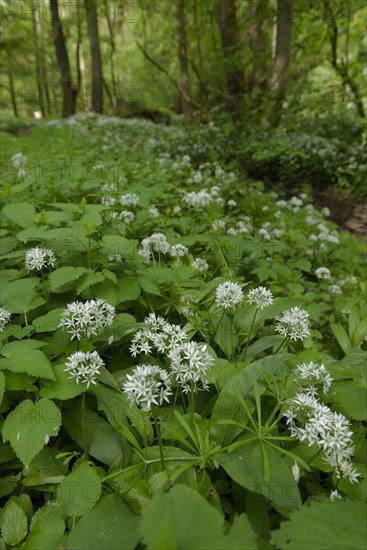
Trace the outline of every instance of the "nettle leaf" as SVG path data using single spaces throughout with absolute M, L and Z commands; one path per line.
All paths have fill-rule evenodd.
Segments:
M 74 378 L 70 378 L 70 373 L 65 371 L 65 364 L 61 363 L 53 367 L 55 375 L 55 382 L 46 385 L 40 390 L 39 394 L 40 396 L 54 399 L 65 400 L 78 396 L 86 391 L 86 384 L 81 383 L 77 384 Z
M 1 531 L 3 540 L 11 546 L 19 545 L 26 535 L 28 530 L 27 518 L 22 508 L 12 501 L 10 501 L 5 508 L 5 509 L 2 521 L 2 527 Z
M 78 294 L 82 293 L 85 290 L 91 286 L 104 281 L 106 277 L 103 273 L 99 272 L 95 272 L 91 269 L 88 269 L 78 280 L 76 284 L 76 289 Z
M 354 381 L 338 381 L 333 383 L 333 401 L 341 412 L 349 417 L 359 420 L 367 420 L 367 391 L 366 387 L 358 386 Z
M 283 522 L 279 530 L 272 532 L 272 541 L 283 550 L 298 550 L 302 548 L 311 548 L 327 550 L 366 550 L 366 531 L 367 503 L 347 499 L 343 501 L 331 502 L 311 502 L 303 506 L 301 510 L 290 515 L 289 521 Z
M 35 224 L 35 220 L 36 212 L 35 208 L 32 204 L 23 202 L 17 203 L 10 203 L 4 206 L 3 211 L 6 217 L 19 226 L 23 228 L 27 228 Z
M 89 271 L 87 268 L 81 267 L 77 267 L 65 266 L 67 267 L 62 267 L 52 272 L 49 277 L 49 280 L 51 287 L 52 292 L 56 293 L 60 293 L 65 291 L 73 282 L 77 280 Z
M 64 478 L 60 484 L 57 491 L 57 499 L 67 516 L 81 516 L 90 511 L 99 499 L 101 492 L 101 480 L 95 469 L 87 463 L 84 463 L 79 466 L 69 475 Z
M 224 534 L 224 520 L 219 511 L 209 504 L 195 491 L 183 485 L 178 485 L 169 491 L 166 495 L 154 497 L 144 508 L 142 514 L 142 531 L 145 543 L 151 550 L 172 550 L 181 549 L 190 550 L 219 548 L 225 550 L 257 549 L 256 536 L 252 530 L 245 514 L 241 515 L 234 523 L 228 534 Z
M 29 535 L 26 540 L 24 550 L 43 550 L 58 549 L 63 547 L 63 543 L 65 526 L 64 520 L 60 518 L 39 518 L 31 528 Z
M 119 235 L 104 235 L 101 241 L 102 248 L 106 254 L 117 254 L 121 255 L 125 259 L 133 258 L 135 254 L 137 247 L 136 241 L 130 240 L 126 238 Z
M 2 289 L 2 297 L 3 307 L 12 313 L 26 313 L 44 304 L 46 302 L 35 290 L 39 282 L 37 278 L 28 278 L 26 279 L 22 279 L 8 283 Z
M 26 486 L 30 486 L 60 483 L 64 477 L 67 470 L 67 465 L 63 463 L 61 459 L 57 459 L 58 450 L 54 448 L 46 447 L 35 456 L 30 465 L 24 469 L 25 476 L 21 483 Z
M 125 278 L 120 278 L 117 282 L 116 290 L 117 294 L 117 299 L 118 303 L 135 300 L 139 297 L 141 292 L 141 288 L 133 278 L 129 277 L 123 277 Z
M 37 454 L 45 445 L 49 437 L 56 436 L 61 425 L 61 413 L 57 406 L 50 400 L 46 398 L 42 398 L 38 402 L 34 403 L 28 399 L 20 403 L 13 411 L 8 414 L 3 426 L 3 438 L 5 442 L 9 441 L 14 451 L 20 460 L 27 466 Z
M 35 332 L 38 333 L 49 332 L 57 330 L 60 320 L 61 313 L 65 310 L 62 308 L 56 308 L 46 314 L 39 317 L 33 320 L 32 324 L 35 328 Z
M 55 376 L 53 372 L 51 364 L 45 354 L 41 351 L 35 348 L 35 342 L 31 340 L 23 340 L 21 341 L 8 343 L 2 348 L 1 353 L 5 358 L 0 360 L 0 369 L 7 369 L 14 373 L 22 373 L 51 380 L 55 380 Z

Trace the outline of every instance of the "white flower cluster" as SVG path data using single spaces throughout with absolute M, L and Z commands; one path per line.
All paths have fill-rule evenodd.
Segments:
M 162 317 L 152 313 L 144 319 L 144 328 L 136 333 L 132 341 L 130 348 L 130 352 L 134 357 L 140 353 L 150 354 L 154 350 L 168 354 L 174 346 L 180 345 L 184 342 L 188 340 L 187 334 L 182 330 L 180 326 L 171 324 Z
M 207 351 L 206 345 L 201 345 L 196 342 L 186 342 L 178 346 L 173 346 L 169 354 L 171 362 L 170 369 L 175 379 L 181 386 L 184 393 L 195 391 L 199 388 L 198 384 L 202 383 L 202 390 L 209 390 L 209 385 L 206 379 L 206 371 L 213 365 L 214 360 Z
M 324 393 L 327 393 L 330 388 L 332 384 L 333 380 L 330 374 L 324 365 L 319 365 L 311 362 L 309 363 L 305 363 L 298 365 L 294 373 L 296 382 L 300 385 L 307 380 L 308 386 L 305 391 L 314 393 L 316 390 L 315 384 L 322 384 Z
M 205 207 L 213 201 L 213 197 L 205 190 L 202 190 L 198 192 L 190 192 L 186 194 L 183 198 L 184 202 L 189 206 L 195 209 L 199 209 Z
M 39 271 L 46 267 L 50 267 L 54 268 L 56 263 L 56 258 L 54 253 L 51 249 L 35 247 L 27 251 L 25 257 L 25 266 L 28 271 L 35 270 Z
M 106 326 L 110 326 L 115 316 L 115 308 L 102 299 L 88 301 L 83 303 L 78 301 L 68 304 L 61 316 L 60 322 L 58 326 L 66 329 L 71 335 L 71 339 L 76 338 L 80 340 L 83 336 L 89 339 L 92 335 L 96 335 L 98 331 Z
M 157 252 L 161 254 L 169 254 L 171 247 L 167 240 L 166 236 L 162 233 L 154 233 L 149 237 L 144 238 L 141 243 L 141 247 L 138 252 L 138 254 L 144 257 L 148 264 L 153 256 L 154 258 L 154 252 Z
M 194 259 L 191 265 L 196 270 L 200 272 L 204 272 L 208 270 L 209 269 L 209 265 L 207 261 L 204 259 L 199 257 L 195 259 Z
M 121 195 L 119 199 L 120 204 L 123 206 L 136 206 L 139 202 L 139 198 L 137 194 L 133 193 L 126 193 L 128 194 Z
M 2 332 L 9 321 L 11 317 L 11 313 L 3 308 L 1 306 L 0 308 L 0 332 Z
M 357 482 L 360 474 L 355 469 L 351 461 L 354 451 L 354 447 L 352 441 L 352 431 L 349 429 L 350 423 L 345 416 L 340 413 L 334 412 L 328 407 L 320 403 L 315 390 L 310 387 L 308 391 L 301 391 L 289 402 L 289 406 L 284 413 L 292 437 L 296 437 L 301 442 L 307 442 L 310 447 L 314 445 L 319 448 L 324 459 L 335 471 L 338 478 L 344 477 L 352 483 Z
M 286 338 L 293 340 L 302 340 L 310 335 L 309 324 L 309 314 L 303 309 L 298 307 L 294 307 L 284 311 L 281 317 L 276 318 L 277 324 L 275 330 L 281 334 Z
M 100 372 L 100 368 L 105 364 L 97 352 L 98 351 L 88 352 L 82 352 L 78 351 L 67 358 L 65 371 L 70 374 L 69 378 L 74 378 L 77 384 L 81 381 L 82 383 L 86 383 L 88 389 L 90 384 L 97 384 L 96 377 Z
M 330 280 L 331 278 L 331 274 L 330 270 L 326 267 L 320 267 L 315 270 L 315 276 L 319 279 Z
M 149 214 L 152 219 L 158 218 L 161 215 L 157 207 L 153 205 L 149 208 Z
M 26 171 L 27 157 L 21 153 L 17 153 L 12 156 L 12 161 L 14 168 L 18 169 L 17 175 L 19 178 L 24 176 L 26 173 Z
M 243 301 L 244 296 L 241 288 L 239 284 L 235 282 L 227 281 L 217 286 L 216 291 L 216 295 L 215 302 L 217 306 L 226 309 L 233 309 Z
M 256 288 L 249 291 L 248 296 L 248 302 L 251 304 L 256 304 L 256 306 L 262 310 L 273 303 L 273 294 L 268 290 L 264 287 L 260 286 Z
M 189 252 L 188 248 L 184 245 L 180 244 L 176 244 L 171 246 L 169 253 L 171 257 L 182 257 L 186 256 Z
M 123 392 L 127 394 L 130 404 L 136 404 L 141 407 L 144 412 L 149 412 L 152 405 L 162 405 L 164 401 L 169 402 L 169 396 L 172 395 L 169 373 L 156 365 L 142 365 L 135 367 L 132 375 L 127 375 L 127 379 L 122 388 Z
M 130 347 L 130 352 L 134 357 L 140 353 L 151 354 L 154 350 L 165 354 L 169 362 L 168 376 L 176 385 L 179 384 L 184 392 L 196 391 L 200 389 L 207 390 L 209 387 L 206 377 L 206 372 L 213 364 L 214 360 L 207 350 L 206 345 L 195 342 L 190 342 L 188 336 L 180 326 L 171 324 L 163 318 L 152 313 L 144 321 L 145 327 L 137 332 Z M 134 394 L 132 399 L 135 399 Z

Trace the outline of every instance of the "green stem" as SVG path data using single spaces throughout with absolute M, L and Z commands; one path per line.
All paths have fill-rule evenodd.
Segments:
M 194 422 L 195 404 L 195 386 L 193 381 L 191 381 L 190 403 L 190 409 L 192 426 L 194 427 Z
M 86 413 L 85 402 L 85 392 L 83 392 L 82 397 L 82 433 L 83 441 L 84 453 L 84 457 L 85 461 L 88 461 L 88 445 L 87 441 L 86 422 L 86 416 L 85 411 Z
M 285 346 L 289 339 L 290 338 L 286 337 L 274 353 L 274 355 L 278 353 L 281 349 L 281 348 Z
M 245 360 L 246 355 L 249 344 L 251 338 L 252 332 L 255 322 L 258 310 L 258 308 L 256 308 L 255 311 L 250 328 L 250 329 L 247 341 L 244 352 L 243 361 Z
M 153 405 L 152 409 L 152 413 L 155 427 L 158 440 L 160 457 L 161 462 L 162 470 L 166 470 L 165 462 L 164 458 L 163 445 L 160 428 L 159 422 L 156 413 L 155 407 Z

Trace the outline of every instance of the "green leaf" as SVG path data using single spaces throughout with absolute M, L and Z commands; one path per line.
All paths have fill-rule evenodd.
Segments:
M 210 550 L 214 548 L 224 550 L 241 550 L 257 548 L 256 537 L 251 528 L 247 519 L 244 514 L 236 521 L 228 534 L 224 534 L 224 519 L 218 511 L 208 503 L 195 491 L 183 485 L 178 485 L 169 491 L 166 495 L 154 497 L 144 508 L 142 514 L 142 531 L 144 538 L 144 543 L 152 550 Z
M 64 520 L 60 518 L 40 518 L 31 529 L 25 543 L 24 550 L 58 550 L 63 547 L 62 542 L 64 538 L 63 533 L 64 535 L 65 525 Z
M 141 292 L 141 288 L 133 278 L 129 277 L 125 277 L 118 279 L 116 291 L 117 293 L 117 299 L 118 303 L 135 300 L 139 297 Z
M 64 478 L 60 484 L 57 491 L 57 499 L 67 516 L 81 516 L 90 511 L 99 499 L 101 492 L 101 481 L 95 469 L 87 463 L 82 463 L 69 475 Z
M 22 508 L 12 501 L 11 500 L 5 508 L 2 524 L 2 537 L 6 544 L 13 546 L 18 545 L 23 540 L 27 533 L 28 529 L 26 516 Z
M 29 466 L 24 471 L 25 477 L 22 481 L 22 484 L 26 486 L 31 486 L 49 484 L 56 484 L 61 482 L 65 475 L 67 468 L 60 459 L 55 459 L 58 453 L 57 449 L 53 448 L 45 447 L 34 458 Z
M 337 407 L 342 413 L 347 415 L 347 416 L 357 420 L 367 420 L 367 388 L 358 386 L 354 381 L 338 381 L 333 383 L 333 400 Z
M 263 443 L 266 450 L 267 461 L 265 470 L 263 450 L 260 442 L 256 441 L 247 444 L 237 448 L 228 453 L 223 453 L 216 456 L 219 463 L 233 480 L 250 491 L 260 493 L 282 509 L 284 515 L 298 508 L 302 505 L 297 483 L 294 480 L 291 469 L 286 461 L 270 446 Z
M 302 548 L 311 548 L 327 550 L 365 550 L 367 537 L 366 526 L 367 504 L 362 502 L 347 499 L 343 501 L 331 502 L 312 502 L 303 506 L 301 510 L 290 515 L 289 521 L 283 522 L 279 530 L 272 533 L 272 541 L 283 550 L 298 550 Z
M 91 286 L 104 281 L 105 279 L 105 275 L 99 272 L 95 272 L 91 269 L 88 269 L 78 280 L 76 284 L 76 289 L 78 294 L 82 293 L 85 290 Z
M 77 267 L 65 266 L 67 267 L 62 267 L 52 272 L 49 277 L 49 280 L 51 287 L 52 292 L 57 293 L 64 292 L 67 288 L 71 286 L 71 283 L 77 280 L 86 273 L 88 273 L 88 269 L 83 267 Z
M 84 550 L 87 548 L 91 550 L 133 550 L 137 545 L 141 537 L 139 525 L 139 519 L 122 500 L 116 495 L 109 495 L 102 498 L 98 503 L 93 510 L 89 512 L 80 519 L 69 535 L 66 546 L 66 550 Z
M 9 441 L 14 451 L 20 460 L 27 466 L 31 461 L 44 446 L 49 437 L 56 436 L 61 425 L 61 414 L 59 409 L 53 402 L 46 398 L 42 398 L 36 404 L 28 399 L 20 403 L 13 411 L 8 414 L 3 426 L 3 438 L 5 442 Z
M 345 329 L 340 324 L 330 323 L 330 326 L 334 335 L 345 354 L 349 351 L 348 350 L 352 345 L 350 341 L 349 337 Z
M 126 238 L 118 235 L 105 235 L 102 239 L 101 244 L 105 252 L 109 254 L 119 254 L 126 259 L 133 258 L 135 254 L 137 246 L 135 241 Z
M 0 373 L 0 406 L 2 402 L 2 401 L 5 391 L 6 385 L 6 381 L 4 373 L 1 370 Z
M 3 214 L 13 222 L 14 222 L 19 226 L 23 228 L 27 228 L 36 223 L 34 221 L 36 213 L 35 207 L 31 203 L 20 202 L 18 203 L 10 203 L 6 205 L 3 209 Z
M 86 409 L 85 413 L 86 421 L 86 436 L 89 454 L 105 464 L 110 465 L 122 456 L 122 448 L 120 436 L 114 428 L 109 423 L 94 412 L 90 410 Z M 84 448 L 81 402 L 70 408 L 63 418 L 63 427 L 73 440 L 82 448 Z
M 52 310 L 46 314 L 39 317 L 33 320 L 32 324 L 35 328 L 35 332 L 38 333 L 49 332 L 57 330 L 60 319 L 61 313 L 65 310 L 62 308 L 57 308 Z
M 35 289 L 39 283 L 38 279 L 34 278 L 29 278 L 27 279 L 22 279 L 14 281 L 2 286 L 2 295 L 3 307 L 11 313 L 26 313 L 44 304 L 45 300 L 35 291 Z
M 18 342 L 11 342 L 7 344 L 2 348 L 1 353 L 5 358 L 0 360 L 0 369 L 8 369 L 14 373 L 24 373 L 33 376 L 44 378 L 51 380 L 56 380 L 50 362 L 44 353 L 38 349 L 34 349 L 34 345 L 32 340 L 23 340 Z
M 74 378 L 70 378 L 70 373 L 65 370 L 65 364 L 63 363 L 54 366 L 55 382 L 45 385 L 39 392 L 40 396 L 56 399 L 65 400 L 78 396 L 86 391 L 86 385 L 82 383 L 77 384 Z

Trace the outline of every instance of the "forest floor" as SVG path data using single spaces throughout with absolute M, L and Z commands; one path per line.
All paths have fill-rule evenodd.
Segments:
M 327 207 L 331 210 L 330 219 L 337 224 L 341 228 L 350 232 L 356 236 L 364 243 L 366 243 L 367 235 L 367 202 L 361 202 L 352 196 L 346 197 L 337 195 L 334 189 L 321 190 L 313 188 L 314 203 L 322 207 Z M 17 137 L 28 136 L 33 130 L 29 127 L 9 129 Z

